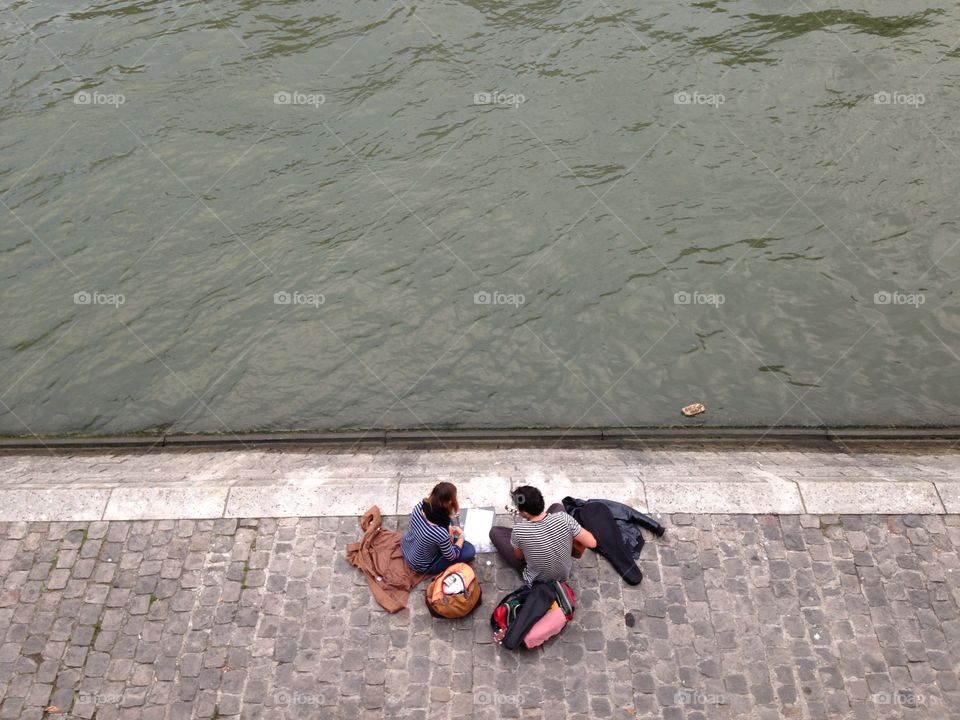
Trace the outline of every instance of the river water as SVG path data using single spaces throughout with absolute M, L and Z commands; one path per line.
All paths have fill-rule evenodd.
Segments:
M 0 292 L 0 434 L 234 431 L 258 429 L 654 425 L 928 425 L 960 422 L 957 180 L 960 163 L 958 8 L 954 3 L 908 0 L 897 2 L 589 2 L 107 2 L 19 0 L 0 8 Z M 688 421 L 678 410 L 692 401 L 705 403 L 708 412 Z

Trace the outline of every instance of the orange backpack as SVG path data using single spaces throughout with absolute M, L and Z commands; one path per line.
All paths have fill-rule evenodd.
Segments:
M 436 617 L 449 618 L 461 618 L 471 613 L 481 601 L 482 591 L 474 570 L 469 564 L 455 563 L 433 579 L 426 588 L 425 599 L 428 610 Z

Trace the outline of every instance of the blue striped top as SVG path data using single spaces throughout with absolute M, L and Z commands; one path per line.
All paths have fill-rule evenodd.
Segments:
M 417 572 L 424 572 L 442 555 L 450 561 L 456 561 L 460 558 L 461 549 L 452 542 L 448 529 L 436 525 L 428 521 L 421 509 L 422 503 L 418 502 L 411 512 L 409 527 L 401 542 L 401 551 L 408 565 Z

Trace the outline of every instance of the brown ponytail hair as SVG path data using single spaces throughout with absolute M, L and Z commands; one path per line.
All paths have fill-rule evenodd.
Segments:
M 459 504 L 457 498 L 457 490 L 455 484 L 448 482 L 439 482 L 432 490 L 430 496 L 426 499 L 429 505 L 436 510 L 442 510 L 452 515 L 459 513 Z

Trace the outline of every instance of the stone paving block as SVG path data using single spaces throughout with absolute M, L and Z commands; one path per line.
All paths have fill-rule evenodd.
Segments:
M 372 505 L 380 505 L 383 513 L 395 514 L 396 483 L 390 482 L 380 482 L 349 484 L 341 483 L 332 485 L 322 482 L 314 484 L 304 481 L 296 484 L 264 487 L 248 487 L 236 486 L 231 488 L 225 511 L 226 516 L 233 518 L 258 516 L 273 517 L 292 517 L 335 514 L 342 515 L 360 515 Z
M 955 479 L 951 481 L 935 481 L 934 484 L 942 501 L 944 507 L 947 513 L 956 514 L 960 514 L 960 480 Z
M 851 481 L 847 482 L 798 480 L 805 508 L 811 513 L 831 512 L 864 513 L 907 512 L 940 514 L 945 510 L 933 482 L 887 482 Z M 845 530 L 857 529 L 844 524 Z M 854 516 L 849 516 L 851 522 L 856 523 Z
M 803 505 L 796 485 L 791 482 L 760 481 L 754 482 L 739 482 L 727 480 L 698 480 L 693 482 L 643 480 L 648 506 L 662 513 L 700 513 L 704 512 L 727 513 L 758 513 L 767 512 L 785 514 L 798 514 L 803 512 Z
M 225 507 L 228 489 L 224 487 L 208 487 L 198 486 L 175 488 L 126 488 L 122 487 L 113 489 L 103 514 L 104 519 L 110 520 L 115 518 L 124 520 L 143 519 L 160 519 L 180 516 L 184 508 L 189 507 L 191 516 L 195 518 L 221 518 Z
M 44 489 L 22 489 L 0 488 L 0 520 L 75 520 L 82 521 L 99 520 L 103 515 L 111 490 L 100 490 L 59 487 Z

